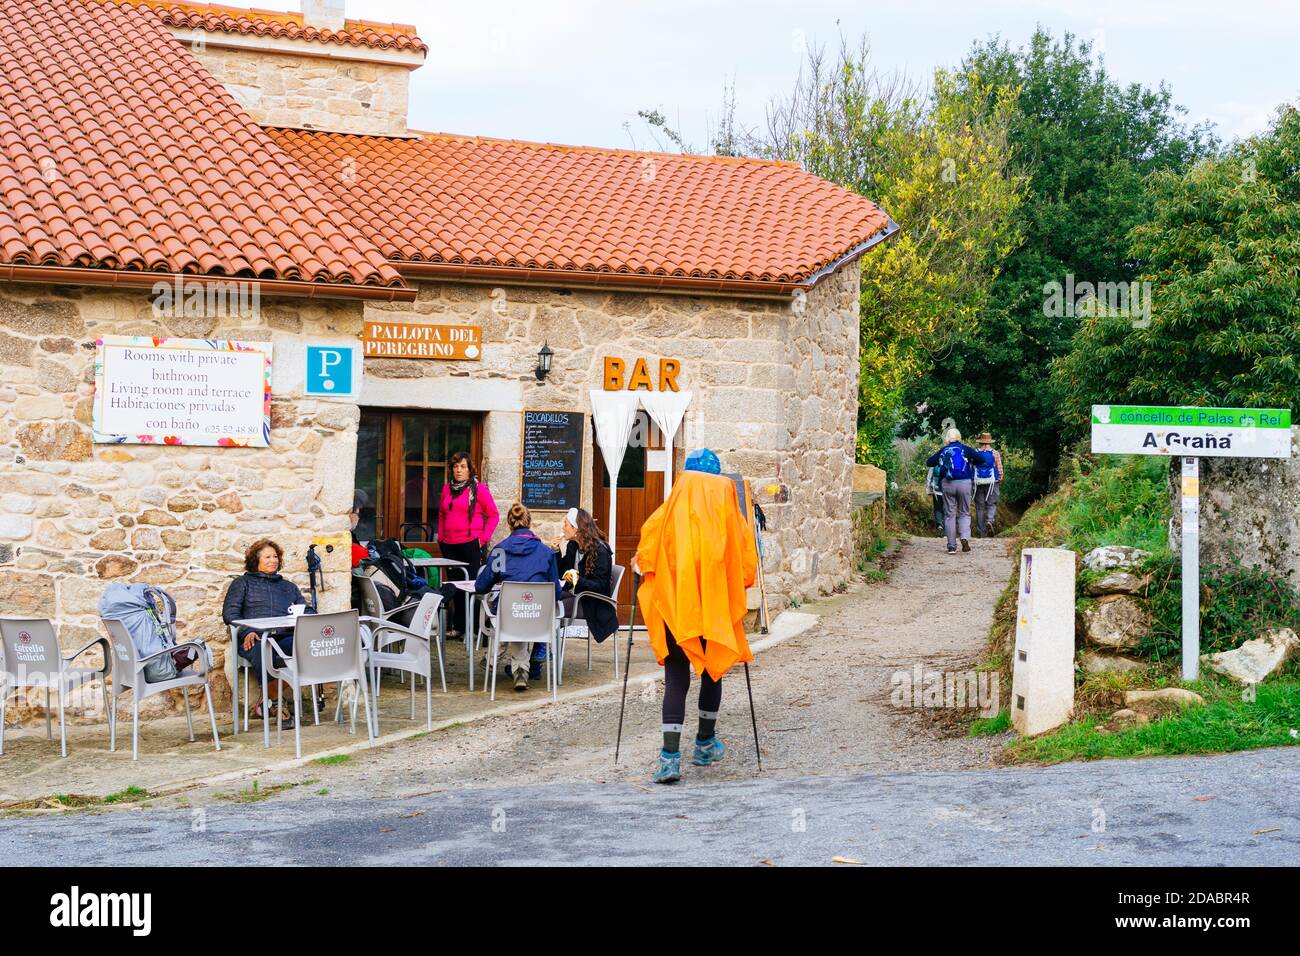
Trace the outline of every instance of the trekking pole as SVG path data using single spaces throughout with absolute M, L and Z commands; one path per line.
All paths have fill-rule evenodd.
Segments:
M 761 755 L 761 750 L 759 746 L 759 741 L 750 674 L 748 662 L 744 662 L 744 666 L 751 712 L 751 720 L 753 729 L 758 767 L 759 772 L 762 772 Z
M 311 606 L 313 611 L 317 611 L 317 579 L 319 575 L 323 586 L 323 576 L 321 560 L 315 549 L 315 544 L 311 544 L 307 550 L 306 560 L 309 577 L 311 596 Z
M 631 613 L 628 628 L 628 642 L 619 721 L 616 741 L 615 766 L 617 766 L 621 743 L 621 736 L 624 719 L 628 678 L 630 671 L 633 630 L 637 604 L 639 575 L 634 570 L 633 585 L 633 597 Z

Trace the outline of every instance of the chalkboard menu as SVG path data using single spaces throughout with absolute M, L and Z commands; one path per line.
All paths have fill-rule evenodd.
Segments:
M 566 510 L 580 505 L 584 443 L 584 413 L 580 411 L 525 411 L 523 417 L 521 484 L 521 501 L 526 507 L 543 510 Z

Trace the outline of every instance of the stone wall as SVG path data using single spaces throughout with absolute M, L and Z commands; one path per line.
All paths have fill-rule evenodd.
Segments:
M 228 642 L 218 608 L 228 584 L 242 569 L 242 553 L 257 537 L 274 536 L 285 549 L 285 571 L 306 590 L 305 548 L 318 539 L 327 579 L 322 609 L 346 608 L 350 599 L 348 520 L 354 481 L 358 404 L 302 398 L 302 349 L 307 339 L 359 339 L 364 318 L 482 326 L 484 358 L 474 363 L 370 358 L 360 405 L 481 411 L 485 414 L 484 473 L 503 509 L 519 496 L 521 414 L 524 409 L 590 410 L 589 389 L 601 387 L 604 357 L 680 360 L 679 386 L 695 393 L 675 449 L 678 470 L 687 448 L 706 445 L 718 451 L 727 470 L 741 471 L 759 486 L 773 480 L 789 488 L 789 502 L 767 504 L 764 564 L 773 614 L 793 598 L 829 591 L 848 578 L 852 568 L 851 493 L 856 411 L 858 267 L 855 263 L 823 281 L 802 303 L 524 287 L 424 283 L 410 304 L 284 299 L 263 302 L 260 318 L 155 317 L 147 293 L 0 283 L 0 614 L 52 617 L 68 650 L 101 634 L 96 605 L 110 580 L 164 585 L 178 600 L 181 638 L 206 638 L 216 651 L 218 701 L 230 699 L 221 666 Z M 104 334 L 236 338 L 274 343 L 271 448 L 257 449 L 91 444 L 94 338 Z M 555 350 L 552 374 L 540 385 L 532 373 L 543 341 Z M 546 537 L 557 532 L 562 514 L 544 511 L 534 526 Z M 592 507 L 590 457 L 583 473 L 583 506 Z M 150 701 L 149 713 L 180 705 L 178 699 Z
M 519 496 L 521 410 L 590 410 L 589 389 L 602 387 L 604 357 L 645 358 L 654 376 L 660 357 L 680 360 L 679 387 L 695 392 L 674 448 L 679 470 L 686 448 L 708 445 L 720 454 L 725 469 L 739 471 L 754 480 L 777 479 L 792 490 L 788 504 L 764 504 L 770 522 L 764 545 L 770 607 L 784 607 L 784 599 L 829 591 L 850 575 L 852 466 L 856 426 L 859 269 L 856 263 L 825 279 L 802 303 L 677 295 L 424 283 L 414 304 L 365 303 L 366 316 L 374 320 L 480 325 L 484 355 L 478 362 L 443 362 L 408 359 L 367 359 L 362 405 L 486 411 L 483 473 L 502 509 Z M 554 350 L 553 371 L 542 385 L 532 374 L 543 342 Z M 561 514 L 540 512 L 536 525 L 544 537 L 557 532 Z M 583 472 L 583 505 L 590 508 L 593 499 L 589 462 Z
M 243 552 L 257 537 L 272 536 L 285 548 L 285 572 L 306 591 L 305 551 L 314 538 L 333 546 L 332 554 L 320 547 L 329 589 L 321 595 L 321 608 L 336 609 L 350 605 L 348 514 L 351 505 L 358 410 L 355 405 L 302 400 L 291 386 L 294 345 L 302 335 L 358 336 L 360 329 L 359 305 L 291 300 L 263 303 L 262 319 L 154 318 L 147 294 L 7 284 L 0 286 L 0 582 L 0 615 L 52 617 L 66 650 L 102 634 L 96 604 L 110 580 L 163 585 L 178 601 L 179 637 L 213 641 L 219 671 L 228 640 L 218 610 L 227 585 L 243 568 Z M 274 342 L 275 395 L 270 449 L 91 444 L 90 432 L 95 338 L 105 334 L 236 338 Z M 220 673 L 213 679 L 220 700 L 228 699 L 228 687 Z M 180 705 L 177 699 L 150 701 L 150 712 Z
M 377 135 L 406 135 L 410 66 L 303 55 L 267 50 L 229 49 L 210 43 L 203 46 L 192 45 L 193 52 L 206 69 L 230 91 L 247 113 L 259 124 Z
M 1292 428 L 1292 457 L 1285 459 L 1200 457 L 1200 560 L 1203 569 L 1215 564 L 1227 565 L 1238 559 L 1244 566 L 1264 568 L 1286 577 L 1294 587 L 1300 587 L 1300 459 L 1297 455 L 1300 428 Z M 1171 460 L 1169 490 L 1171 509 L 1170 545 L 1177 553 L 1181 548 L 1181 474 L 1178 459 Z

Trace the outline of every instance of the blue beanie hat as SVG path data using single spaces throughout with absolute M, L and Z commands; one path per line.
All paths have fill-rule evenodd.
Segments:
M 713 474 L 720 474 L 721 469 L 720 462 L 716 454 L 709 449 L 703 448 L 692 452 L 685 458 L 684 471 L 695 471 Z

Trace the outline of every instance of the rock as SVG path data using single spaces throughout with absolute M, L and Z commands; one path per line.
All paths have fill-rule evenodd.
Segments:
M 89 547 L 94 550 L 101 551 L 120 551 L 126 547 L 126 533 L 122 528 L 100 531 L 89 540 Z
M 1086 587 L 1086 593 L 1091 596 L 1099 596 L 1113 594 L 1140 595 L 1144 591 L 1150 580 L 1150 576 L 1139 577 L 1124 571 L 1118 571 L 1090 583 Z
M 216 499 L 217 506 L 231 514 L 235 514 L 241 512 L 243 508 L 239 494 L 234 491 L 230 491 L 223 494 Z
M 1115 722 L 1149 723 L 1150 717 L 1146 714 L 1128 708 L 1119 710 L 1112 714 L 1111 720 Z
M 1258 683 L 1275 673 L 1300 652 L 1300 639 L 1289 627 L 1270 631 L 1261 637 L 1246 641 L 1236 649 L 1203 656 L 1202 660 L 1208 667 L 1235 680 L 1244 685 Z
M 1082 612 L 1085 642 L 1094 646 L 1122 650 L 1132 649 L 1138 645 L 1150 630 L 1150 619 L 1141 606 L 1129 596 L 1116 595 L 1104 598 Z
M 33 460 L 56 461 L 81 461 L 91 457 L 92 447 L 88 433 L 71 421 L 42 421 L 25 424 L 16 431 L 23 453 Z
M 1080 660 L 1080 667 L 1087 673 L 1130 673 L 1147 667 L 1146 662 L 1125 656 L 1103 654 L 1093 651 L 1087 651 Z
M 98 576 L 103 579 L 108 579 L 127 576 L 135 572 L 138 567 L 137 562 L 124 556 L 118 555 L 108 555 L 98 561 L 95 566 Z
M 166 526 L 176 526 L 180 524 L 179 520 L 166 512 L 156 509 L 146 509 L 138 518 L 139 523 L 143 525 Z
M 1129 568 L 1140 564 L 1150 557 L 1150 552 L 1129 546 L 1117 545 L 1106 545 L 1094 549 L 1084 556 L 1083 561 L 1084 567 L 1089 570 L 1105 570 Z
M 1156 690 L 1132 690 L 1125 693 L 1125 704 L 1131 708 L 1142 710 L 1160 709 L 1162 705 L 1175 705 L 1179 706 L 1202 705 L 1206 702 L 1200 695 L 1182 688 L 1164 688 Z

